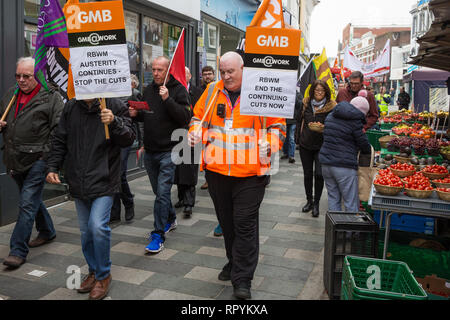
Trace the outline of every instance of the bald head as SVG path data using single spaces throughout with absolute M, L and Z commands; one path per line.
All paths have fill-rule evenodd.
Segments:
M 244 63 L 242 57 L 238 53 L 234 52 L 227 52 L 220 58 L 219 67 L 221 77 L 224 83 L 225 88 L 230 91 L 236 91 L 240 90 L 242 82 L 243 65 Z
M 189 83 L 192 77 L 192 76 L 188 67 L 185 67 L 185 73 L 186 79 L 186 83 Z

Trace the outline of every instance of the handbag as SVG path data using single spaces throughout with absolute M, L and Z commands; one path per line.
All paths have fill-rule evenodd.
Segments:
M 358 158 L 358 164 L 359 162 L 358 171 L 358 183 L 359 199 L 364 202 L 368 202 L 370 194 L 372 187 L 373 178 L 377 172 L 376 168 L 373 167 L 374 161 L 374 149 L 371 145 L 371 154 L 363 154 L 359 153 Z

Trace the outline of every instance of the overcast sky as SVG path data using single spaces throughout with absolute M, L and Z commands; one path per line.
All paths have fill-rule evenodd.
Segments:
M 345 26 L 349 23 L 361 25 L 381 25 L 392 24 L 411 25 L 411 16 L 409 12 L 412 6 L 418 0 L 320 0 L 320 3 L 314 8 L 311 18 L 311 53 L 320 53 L 325 46 L 328 58 L 337 56 L 338 41 L 342 39 L 342 32 Z

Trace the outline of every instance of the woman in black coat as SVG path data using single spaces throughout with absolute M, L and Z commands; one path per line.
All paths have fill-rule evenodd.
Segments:
M 324 184 L 319 158 L 319 153 L 323 140 L 323 133 L 311 130 L 309 126 L 310 122 L 319 122 L 323 124 L 328 114 L 332 111 L 336 104 L 331 98 L 331 92 L 326 82 L 317 79 L 312 85 L 310 89 L 310 97 L 303 99 L 303 108 L 297 120 L 297 124 L 296 141 L 299 145 L 299 151 L 304 173 L 304 185 L 307 199 L 307 203 L 302 209 L 303 212 L 308 212 L 312 210 L 312 217 L 319 217 L 319 204 Z M 314 198 L 313 195 L 313 184 L 314 186 Z

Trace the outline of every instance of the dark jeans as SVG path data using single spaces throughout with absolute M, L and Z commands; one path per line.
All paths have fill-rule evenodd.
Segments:
M 17 221 L 10 240 L 10 255 L 17 256 L 25 259 L 29 251 L 28 243 L 30 239 L 34 222 L 36 221 L 36 228 L 38 232 L 38 237 L 46 239 L 52 238 L 56 235 L 52 220 L 42 200 L 42 196 L 44 187 L 47 167 L 45 160 L 37 160 L 29 170 L 23 173 L 17 173 L 12 175 L 19 188 L 20 193 L 19 208 L 19 213 Z
M 304 175 L 304 186 L 306 195 L 308 200 L 314 200 L 315 203 L 319 203 L 323 189 L 324 185 L 324 180 L 322 174 L 321 166 L 319 160 L 319 150 L 309 150 L 304 148 L 300 145 L 299 151 L 303 169 Z M 314 186 L 314 199 L 313 196 L 313 184 Z
M 286 134 L 286 138 L 282 148 L 283 154 L 288 156 L 290 158 L 294 158 L 295 154 L 296 145 L 295 142 L 295 135 L 296 125 L 295 123 L 293 124 L 288 124 L 287 127 Z
M 205 176 L 208 183 L 208 190 L 213 201 L 217 217 L 220 225 L 223 231 L 227 258 L 229 259 L 228 268 L 231 264 L 231 280 L 233 285 L 237 285 L 241 283 L 249 283 L 253 278 L 254 273 L 257 266 L 259 250 L 259 208 L 264 196 L 268 176 L 256 176 L 241 178 L 226 176 L 207 170 Z
M 196 189 L 196 185 L 191 185 L 179 184 L 177 185 L 178 193 L 178 197 L 179 201 L 183 203 L 184 206 L 193 207 L 194 207 L 195 203 Z
M 133 199 L 134 195 L 131 192 L 127 179 L 127 167 L 128 159 L 131 147 L 121 148 L 121 180 L 120 193 L 115 194 L 111 211 L 111 219 L 120 219 L 121 207 L 121 199 L 125 209 L 129 208 L 134 207 L 134 203 Z
M 145 167 L 147 171 L 153 191 L 156 196 L 154 203 L 154 230 L 152 233 L 158 232 L 164 241 L 164 228 L 166 224 L 174 222 L 176 218 L 176 214 L 171 201 L 171 189 L 173 184 L 176 166 L 171 159 L 171 152 L 151 153 L 146 152 L 144 158 Z

